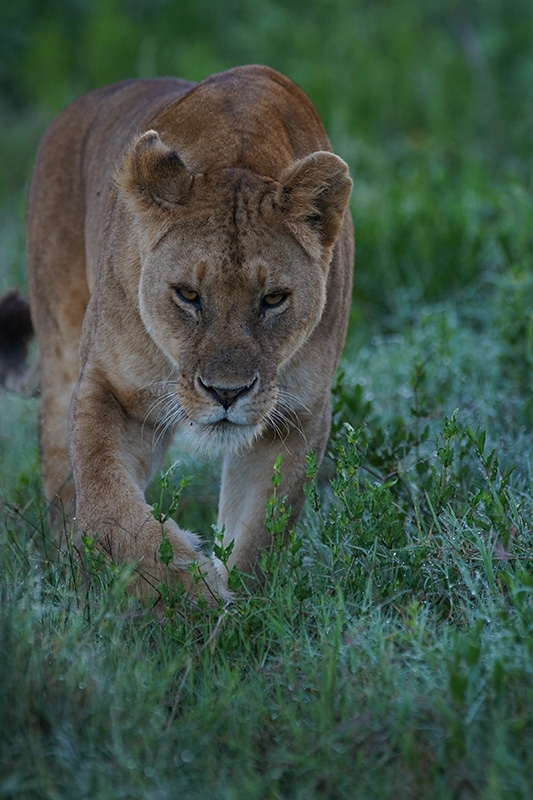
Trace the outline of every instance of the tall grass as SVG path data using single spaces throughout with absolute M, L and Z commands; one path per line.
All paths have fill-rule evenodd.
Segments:
M 78 91 L 128 76 L 171 73 L 194 79 L 237 63 L 264 61 L 294 77 L 318 104 L 338 153 L 348 160 L 354 176 L 353 212 L 358 243 L 352 324 L 333 399 L 334 423 L 327 457 L 319 472 L 311 459 L 307 509 L 287 548 L 279 546 L 284 498 L 275 496 L 265 512 L 274 535 L 266 586 L 251 591 L 233 574 L 239 600 L 229 609 L 203 609 L 179 602 L 161 626 L 126 593 L 131 572 L 88 553 L 89 574 L 84 576 L 67 545 L 57 550 L 49 536 L 39 480 L 35 402 L 0 397 L 0 798 L 149 798 L 446 798 L 530 798 L 533 793 L 533 558 L 531 461 L 533 325 L 531 158 L 533 10 L 525 0 L 357 3 L 346 0 L 193 2 L 21 2 L 0 6 L 1 47 L 0 288 L 24 281 L 23 195 L 36 142 L 47 120 Z M 218 470 L 175 450 L 179 466 L 163 492 L 166 505 L 188 475 L 176 517 L 212 540 Z M 150 495 L 159 501 L 162 489 L 155 480 Z

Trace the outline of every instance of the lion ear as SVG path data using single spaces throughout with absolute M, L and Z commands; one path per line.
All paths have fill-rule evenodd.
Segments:
M 298 237 L 302 239 L 302 229 L 304 233 L 304 246 L 308 238 L 308 232 L 312 232 L 324 249 L 332 247 L 339 233 L 352 188 L 352 183 L 347 166 L 344 161 L 334 154 L 326 151 L 318 151 L 292 165 L 283 172 L 280 179 L 280 194 L 279 201 L 288 225 Z
M 194 178 L 177 153 L 162 142 L 157 132 L 150 129 L 133 142 L 117 174 L 117 183 L 124 192 L 132 205 L 140 210 L 148 203 L 164 208 L 170 208 L 186 202 Z

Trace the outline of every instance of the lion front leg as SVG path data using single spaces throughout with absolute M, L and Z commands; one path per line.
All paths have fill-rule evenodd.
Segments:
M 157 601 L 160 582 L 176 586 L 181 580 L 188 596 L 204 596 L 211 604 L 229 598 L 221 565 L 203 554 L 200 540 L 196 535 L 181 529 L 171 520 L 164 522 L 164 534 L 172 549 L 171 563 L 162 563 L 160 549 L 163 538 L 163 525 L 154 518 L 151 507 L 145 501 L 144 490 L 162 453 L 155 452 L 152 445 L 153 431 L 127 415 L 110 390 L 83 380 L 74 392 L 69 421 L 71 459 L 74 473 L 76 526 L 80 540 L 84 534 L 94 538 L 97 544 L 115 562 L 129 561 L 135 563 L 139 575 L 132 589 L 146 601 Z M 194 564 L 201 574 L 191 575 Z
M 267 501 L 272 497 L 274 489 L 272 482 L 277 457 L 282 456 L 282 482 L 276 493 L 281 497 L 287 496 L 291 511 L 287 532 L 298 520 L 302 511 L 305 499 L 303 488 L 306 481 L 306 453 L 313 452 L 321 461 L 327 443 L 330 427 L 330 398 L 312 418 L 291 430 L 290 434 L 282 439 L 270 432 L 255 443 L 251 450 L 245 453 L 228 455 L 224 460 L 219 508 L 218 526 L 224 529 L 224 546 L 229 546 L 233 540 L 233 549 L 228 563 L 230 568 L 234 566 L 246 574 L 262 578 L 259 569 L 260 556 L 272 546 L 271 536 L 265 523 Z

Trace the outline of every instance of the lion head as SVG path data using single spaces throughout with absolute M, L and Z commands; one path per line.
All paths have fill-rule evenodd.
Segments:
M 351 181 L 346 164 L 332 152 L 318 151 L 285 166 L 277 176 L 263 175 L 246 167 L 231 165 L 203 172 L 190 169 L 177 151 L 163 142 L 158 132 L 151 130 L 134 140 L 118 173 L 118 188 L 132 221 L 140 260 L 139 309 L 145 328 L 160 350 L 166 354 L 175 375 L 175 395 L 164 411 L 188 430 L 196 447 L 207 452 L 237 450 L 248 446 L 270 426 L 277 428 L 294 410 L 295 396 L 283 383 L 284 368 L 306 344 L 324 312 L 329 265 L 351 191 Z

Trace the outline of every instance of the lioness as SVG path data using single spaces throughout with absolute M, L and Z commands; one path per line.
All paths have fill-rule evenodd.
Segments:
M 178 426 L 184 429 L 192 446 L 202 453 L 224 456 L 218 523 L 234 546 L 229 564 L 252 574 L 269 539 L 264 520 L 275 460 L 283 454 L 282 493 L 288 495 L 294 524 L 302 510 L 307 451 L 323 456 L 330 428 L 330 388 L 344 342 L 351 296 L 353 235 L 348 203 L 352 184 L 346 164 L 333 153 L 316 110 L 300 88 L 283 76 L 264 66 L 245 66 L 212 76 L 197 85 L 177 79 L 135 80 L 98 89 L 74 101 L 49 127 L 39 148 L 29 194 L 27 256 L 31 318 L 39 347 L 40 381 L 40 444 L 45 495 L 52 508 L 75 518 L 77 535 L 88 533 L 116 561 L 132 559 L 138 566 L 137 592 L 155 596 L 161 579 L 182 580 L 188 592 L 218 598 L 227 596 L 224 572 L 216 559 L 202 555 L 200 539 L 168 519 L 163 527 L 174 552 L 171 564 L 164 568 L 158 555 L 163 532 L 143 494 Z M 28 328 L 23 299 L 11 292 L 0 309 L 1 377 L 11 388 L 32 383 L 21 364 Z M 196 561 L 204 581 L 192 581 L 189 568 Z

